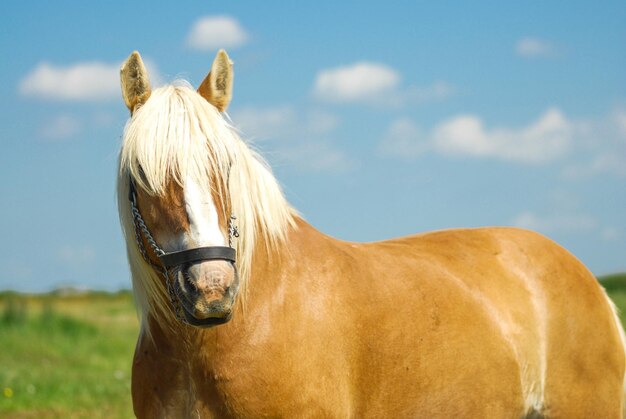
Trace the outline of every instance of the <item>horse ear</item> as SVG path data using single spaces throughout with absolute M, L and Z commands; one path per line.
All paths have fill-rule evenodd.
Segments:
M 225 111 L 231 101 L 233 81 L 234 76 L 233 69 L 233 64 L 226 52 L 221 49 L 217 54 L 210 71 L 201 84 L 198 89 L 198 93 L 221 112 Z
M 120 71 L 122 94 L 126 105 L 132 114 L 138 107 L 146 102 L 150 96 L 151 92 L 147 71 L 139 53 L 135 50 L 127 59 L 122 66 Z

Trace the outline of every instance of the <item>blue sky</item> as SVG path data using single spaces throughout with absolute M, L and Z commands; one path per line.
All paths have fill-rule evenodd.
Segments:
M 312 224 L 327 234 L 347 240 L 370 241 L 441 228 L 510 225 L 534 229 L 551 237 L 573 252 L 597 275 L 626 270 L 626 5 L 623 1 L 479 2 L 297 2 L 223 2 L 217 7 L 207 2 L 180 2 L 162 5 L 151 2 L 45 2 L 5 1 L 0 4 L 0 45 L 5 57 L 0 62 L 0 140 L 3 146 L 0 155 L 0 231 L 0 288 L 40 292 L 65 284 L 110 289 L 130 286 L 114 196 L 114 182 L 120 137 L 128 114 L 120 95 L 117 69 L 132 50 L 139 50 L 149 66 L 154 85 L 186 77 L 196 86 L 205 75 L 219 46 L 226 48 L 235 64 L 234 98 L 228 115 L 270 162 L 289 199 Z

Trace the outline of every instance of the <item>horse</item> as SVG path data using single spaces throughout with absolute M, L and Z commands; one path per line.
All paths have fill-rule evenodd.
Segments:
M 245 143 L 224 112 L 232 98 L 233 64 L 225 51 L 219 50 L 209 72 L 197 90 L 182 80 L 153 90 L 140 54 L 133 51 L 121 68 L 122 95 L 131 115 L 122 138 L 117 185 L 118 204 L 141 326 L 132 366 L 132 401 L 137 418 L 259 418 L 263 417 L 402 418 L 622 418 L 625 370 L 624 332 L 611 302 L 591 272 L 563 247 L 532 231 L 503 227 L 440 230 L 370 244 L 340 241 L 316 230 L 288 203 L 270 168 L 258 153 Z

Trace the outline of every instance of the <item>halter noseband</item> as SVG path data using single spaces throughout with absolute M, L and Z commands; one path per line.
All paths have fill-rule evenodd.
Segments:
M 159 246 L 147 227 L 137 207 L 137 194 L 134 180 L 129 174 L 129 193 L 128 198 L 130 202 L 136 241 L 139 249 L 145 261 L 165 276 L 168 291 L 176 316 L 181 322 L 197 326 L 210 325 L 216 324 L 216 319 L 191 319 L 180 305 L 174 286 L 170 277 L 170 270 L 178 266 L 190 263 L 211 260 L 222 260 L 230 262 L 236 270 L 236 252 L 232 245 L 233 237 L 239 237 L 238 228 L 233 224 L 236 217 L 231 215 L 229 222 L 229 246 L 213 246 L 193 248 L 174 252 L 167 253 Z M 149 257 L 142 238 L 142 234 L 158 258 L 160 265 L 153 262 Z

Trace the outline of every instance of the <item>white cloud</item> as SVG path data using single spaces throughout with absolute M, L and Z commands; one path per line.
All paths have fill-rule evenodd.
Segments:
M 496 127 L 491 129 L 485 128 L 481 120 L 474 116 L 460 116 L 444 122 L 437 127 L 433 134 L 434 148 L 445 154 L 469 155 L 530 163 L 539 163 L 553 160 L 562 156 L 570 149 L 572 138 L 572 126 L 559 109 L 549 109 L 536 121 L 527 127 L 515 128 Z
M 352 102 L 373 101 L 395 91 L 400 81 L 400 76 L 397 71 L 383 64 L 367 62 L 360 62 L 350 65 L 321 71 L 317 74 L 314 86 L 314 95 L 321 99 L 333 102 Z
M 547 234 L 554 233 L 586 233 L 597 229 L 599 224 L 597 219 L 587 215 L 579 214 L 560 214 L 549 216 L 539 216 L 531 212 L 523 212 L 513 219 L 513 225 L 522 228 L 533 230 Z
M 86 102 L 95 102 L 121 98 L 119 73 L 122 63 L 84 62 L 66 66 L 58 66 L 44 62 L 37 65 L 19 84 L 19 92 L 24 96 L 34 97 L 51 100 Z M 144 60 L 148 71 L 152 86 L 157 86 L 161 79 L 155 65 L 149 60 Z
M 524 37 L 518 41 L 515 47 L 516 53 L 521 56 L 526 58 L 543 57 L 551 57 L 555 55 L 556 51 L 555 46 L 550 42 L 541 39 L 529 37 Z
M 19 90 L 22 95 L 50 99 L 76 101 L 94 101 L 107 100 L 120 96 L 119 73 L 120 64 L 109 64 L 98 62 L 79 63 L 68 67 L 56 66 L 45 62 L 40 64 L 20 82 Z
M 39 132 L 41 138 L 48 141 L 60 141 L 69 139 L 76 136 L 82 130 L 82 123 L 76 117 L 69 115 L 59 115 L 43 125 Z
M 562 157 L 570 150 L 572 139 L 572 125 L 558 109 L 549 109 L 539 119 L 527 126 L 519 128 L 501 127 L 487 128 L 479 117 L 471 115 L 460 115 L 439 123 L 427 134 L 423 134 L 419 127 L 407 118 L 394 121 L 380 144 L 379 150 L 383 154 L 407 158 L 413 158 L 430 150 L 446 155 L 468 156 L 479 158 L 489 158 L 527 163 L 542 163 Z
M 459 115 L 440 122 L 428 131 L 423 130 L 409 118 L 400 118 L 391 123 L 379 144 L 378 150 L 381 155 L 398 157 L 404 159 L 413 159 L 425 153 L 432 152 L 444 155 L 511 161 L 526 164 L 543 164 L 558 161 L 561 165 L 561 174 L 565 179 L 574 180 L 601 175 L 626 177 L 626 165 L 623 160 L 626 155 L 626 110 L 618 107 L 606 116 L 597 119 L 567 118 L 557 107 L 545 111 L 539 118 L 525 126 L 517 127 L 496 126 L 489 127 L 476 115 Z
M 316 76 L 312 92 L 318 100 L 336 103 L 362 103 L 372 105 L 397 107 L 412 103 L 418 104 L 442 100 L 447 98 L 454 94 L 454 88 L 448 83 L 441 81 L 437 81 L 427 86 L 401 86 L 401 77 L 398 71 L 384 64 L 371 62 L 359 62 L 354 64 L 320 71 Z
M 187 37 L 186 44 L 192 48 L 199 50 L 215 50 L 221 48 L 234 48 L 239 47 L 245 44 L 249 37 L 245 30 L 237 20 L 229 16 L 206 16 L 197 20 L 193 25 Z

